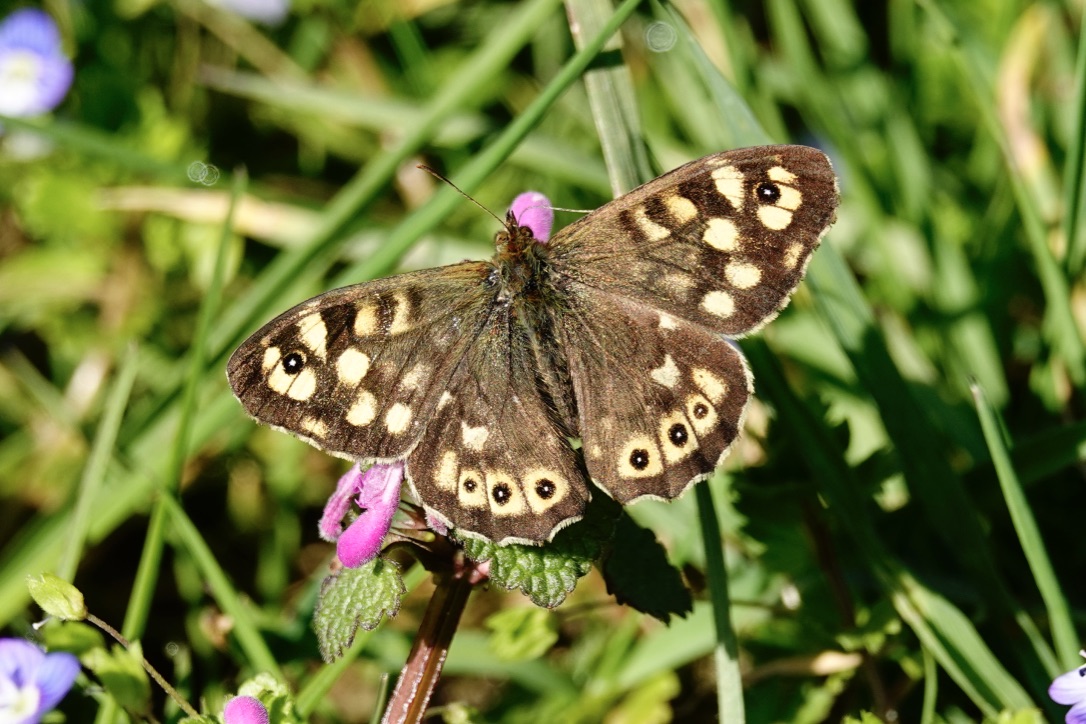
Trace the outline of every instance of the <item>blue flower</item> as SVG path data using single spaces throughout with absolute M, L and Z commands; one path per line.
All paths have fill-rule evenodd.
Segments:
M 27 8 L 13 12 L 0 23 L 0 114 L 15 117 L 35 116 L 50 111 L 60 103 L 70 87 L 73 77 L 73 66 L 62 50 L 60 35 L 52 18 L 40 9 Z
M 79 661 L 73 654 L 60 652 L 48 654 L 24 639 L 0 639 L 0 721 L 12 724 L 34 724 L 40 721 L 44 713 L 54 708 L 70 689 L 80 669 Z
M 225 724 L 269 724 L 269 714 L 260 700 L 250 696 L 237 696 L 230 700 L 224 708 L 223 717 Z
M 1073 706 L 1066 715 L 1066 724 L 1086 724 L 1086 665 L 1059 676 L 1055 679 L 1049 689 L 1049 695 L 1056 703 Z M 1086 658 L 1086 651 L 1081 651 L 1080 655 Z

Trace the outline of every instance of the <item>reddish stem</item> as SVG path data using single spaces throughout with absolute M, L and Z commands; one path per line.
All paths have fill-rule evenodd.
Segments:
M 450 645 L 474 585 L 486 579 L 486 575 L 459 554 L 459 560 L 452 573 L 438 577 L 434 594 L 428 605 L 415 640 L 384 713 L 382 724 L 414 724 L 421 721 L 440 676 Z

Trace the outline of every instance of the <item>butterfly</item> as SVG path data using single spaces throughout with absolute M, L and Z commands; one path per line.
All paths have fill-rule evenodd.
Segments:
M 542 543 L 581 517 L 595 488 L 624 504 L 644 498 L 673 499 L 713 472 L 739 434 L 753 381 L 743 356 L 727 338 L 751 334 L 777 315 L 801 280 L 811 255 L 834 220 L 838 199 L 837 180 L 826 154 L 808 147 L 779 145 L 734 150 L 707 156 L 662 175 L 572 223 L 543 244 L 511 214 L 497 236 L 495 257 L 403 274 L 333 290 L 302 303 L 266 324 L 235 351 L 226 369 L 233 392 L 253 419 L 290 433 L 331 454 L 356 461 L 405 462 L 405 478 L 426 512 L 458 532 L 499 542 Z

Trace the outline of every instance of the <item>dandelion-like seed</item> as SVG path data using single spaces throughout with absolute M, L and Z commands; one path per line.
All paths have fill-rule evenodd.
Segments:
M 37 9 L 25 8 L 11 13 L 0 24 L 0 115 L 15 117 L 28 117 L 43 114 L 58 106 L 71 86 L 74 73 L 72 63 L 63 53 L 59 31 L 49 14 Z

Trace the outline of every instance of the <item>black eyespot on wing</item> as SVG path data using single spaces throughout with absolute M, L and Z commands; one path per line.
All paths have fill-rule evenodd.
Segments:
M 682 447 L 687 443 L 689 436 L 685 425 L 681 423 L 676 423 L 669 428 L 668 437 L 672 444 L 678 447 Z
M 471 493 L 475 491 L 477 487 L 477 483 L 474 479 L 469 477 L 464 480 L 463 484 L 463 488 L 466 492 Z
M 636 449 L 631 452 L 629 462 L 632 467 L 637 470 L 643 470 L 647 468 L 650 462 L 649 452 L 644 449 Z
M 512 496 L 510 489 L 506 483 L 499 483 L 494 485 L 491 492 L 493 499 L 499 506 L 504 505 L 509 501 Z
M 774 204 L 781 198 L 781 192 L 777 184 L 770 182 L 762 182 L 756 188 L 756 196 L 760 203 L 767 204 Z
M 698 419 L 704 419 L 708 415 L 709 411 L 708 406 L 703 403 L 699 402 L 694 405 L 692 413 Z
M 306 363 L 305 356 L 295 350 L 282 357 L 281 365 L 284 372 L 291 375 L 295 375 L 301 372 Z
M 536 483 L 535 488 L 536 493 L 541 499 L 546 500 L 552 498 L 556 491 L 556 487 L 553 481 L 546 479 L 541 479 Z

